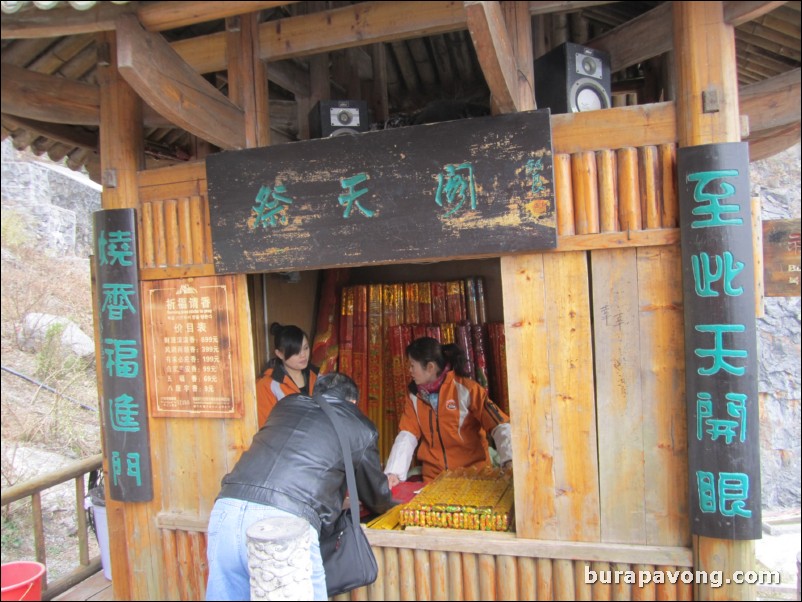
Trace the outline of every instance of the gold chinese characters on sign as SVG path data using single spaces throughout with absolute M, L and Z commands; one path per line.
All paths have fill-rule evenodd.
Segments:
M 242 416 L 242 405 L 233 368 L 237 356 L 235 352 L 236 310 L 234 302 L 234 277 L 201 277 L 149 282 L 143 283 L 147 335 L 151 339 L 148 378 L 151 415 L 157 417 L 214 417 L 229 418 Z

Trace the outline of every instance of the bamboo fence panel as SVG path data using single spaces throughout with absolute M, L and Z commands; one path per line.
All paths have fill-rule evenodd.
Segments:
M 571 165 L 571 156 L 568 154 L 558 154 L 554 156 L 553 164 L 555 187 L 555 199 L 557 223 L 557 232 L 559 236 L 575 235 L 572 180 Z
M 619 231 L 617 188 L 616 157 L 613 150 L 602 150 L 596 152 L 596 161 L 598 177 L 599 220 L 601 232 L 614 232 Z
M 478 554 L 479 595 L 481 600 L 488 600 L 496 598 L 496 580 L 495 557 L 488 554 Z
M 639 158 L 640 192 L 642 207 L 643 225 L 645 229 L 655 229 L 661 227 L 662 205 L 661 195 L 662 191 L 659 159 L 657 147 L 653 146 L 646 146 L 638 149 Z
M 597 171 L 595 157 L 595 153 L 591 151 L 585 151 L 571 156 L 571 167 L 576 234 L 591 234 L 599 232 L 599 198 L 597 182 Z
M 417 573 L 413 550 L 407 549 L 401 549 L 398 551 L 399 563 L 399 570 L 400 600 L 411 601 L 416 600 L 416 581 Z
M 448 553 L 441 551 L 430 551 L 431 575 L 431 600 L 454 600 L 449 597 L 448 582 L 448 576 L 449 572 L 448 567 Z
M 395 548 L 383 547 L 384 555 L 384 572 L 380 574 L 380 579 L 384 580 L 384 594 L 386 600 L 400 600 L 400 578 L 399 555 L 399 550 Z
M 424 546 L 406 550 L 408 560 L 411 565 L 408 590 L 401 598 L 412 600 L 444 599 L 453 600 L 653 600 L 689 599 L 690 589 L 681 587 L 680 573 L 690 567 L 647 564 L 632 562 L 610 562 L 581 559 L 555 558 L 427 550 Z M 389 557 L 405 548 L 384 547 L 374 548 L 382 568 L 375 583 L 334 598 L 338 600 L 396 600 L 391 582 L 395 577 L 393 569 L 387 570 Z M 646 571 L 653 575 L 655 570 L 674 573 L 675 585 L 666 577 L 666 583 L 650 583 L 639 587 L 637 582 L 640 571 Z M 586 582 L 589 570 L 596 571 L 594 583 Z M 643 552 L 647 559 L 649 552 Z
M 176 600 L 180 599 L 178 567 L 177 563 L 165 563 L 165 569 L 164 598 L 170 600 Z M 161 532 L 161 539 L 162 543 L 161 550 L 163 558 L 177 558 L 177 550 L 175 532 L 174 530 L 164 529 Z
M 575 600 L 580 601 L 588 601 L 592 600 L 592 586 L 586 580 L 586 568 L 589 568 L 590 563 L 581 561 L 576 561 L 573 566 L 574 578 L 574 586 Z
M 518 581 L 517 558 L 510 556 L 505 556 L 501 555 L 495 557 L 496 585 L 496 599 L 501 600 L 516 601 L 521 599 L 518 592 Z
M 462 554 L 458 552 L 447 552 L 447 584 L 449 600 L 463 600 L 463 583 L 462 560 Z
M 623 231 L 642 230 L 639 176 L 637 156 L 637 148 L 624 148 L 617 151 L 618 184 L 620 221 L 620 226 Z
M 432 588 L 431 565 L 428 550 L 415 549 L 414 552 L 415 578 L 415 592 L 416 600 L 432 600 Z
M 662 175 L 661 181 L 662 187 L 662 212 L 661 223 L 663 228 L 679 228 L 679 204 L 676 185 L 676 145 L 672 144 L 661 144 L 659 147 L 660 170 Z
M 519 600 L 536 600 L 537 586 L 537 578 L 536 563 L 535 559 L 527 557 L 518 557 L 518 588 Z
M 601 540 L 607 542 L 637 544 L 646 544 L 644 507 L 645 483 L 642 426 L 643 413 L 640 380 L 640 339 L 638 315 L 637 249 L 611 249 L 591 252 L 593 297 L 596 389 L 601 527 Z
M 548 558 L 539 558 L 536 560 L 537 572 L 536 581 L 537 585 L 536 600 L 553 600 L 553 573 L 552 560 Z
M 481 598 L 480 593 L 478 569 L 478 560 L 475 554 L 462 553 L 462 566 L 463 584 L 464 600 L 468 600 L 472 601 L 479 600 L 486 600 L 486 598 Z

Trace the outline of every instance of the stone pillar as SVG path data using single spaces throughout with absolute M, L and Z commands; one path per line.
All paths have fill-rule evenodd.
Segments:
M 309 600 L 313 599 L 312 570 L 310 555 L 310 536 L 309 523 L 301 518 L 271 518 L 257 522 L 247 530 L 248 563 L 251 576 L 251 601 L 277 600 Z

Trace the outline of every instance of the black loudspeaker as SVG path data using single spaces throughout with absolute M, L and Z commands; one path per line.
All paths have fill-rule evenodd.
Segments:
M 572 43 L 564 43 L 536 60 L 534 64 L 536 102 L 538 109 L 550 108 L 552 113 L 583 112 L 611 107 L 610 57 L 608 53 Z
M 310 113 L 309 120 L 311 138 L 321 138 L 364 132 L 369 130 L 367 101 L 347 100 L 325 100 L 317 103 Z

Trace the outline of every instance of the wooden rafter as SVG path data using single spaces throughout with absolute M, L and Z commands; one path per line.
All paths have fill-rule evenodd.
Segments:
M 765 159 L 785 150 L 800 142 L 800 137 L 802 130 L 800 120 L 795 123 L 764 131 L 758 132 L 746 139 L 749 145 L 750 162 Z
M 245 146 L 245 124 L 243 111 L 230 101 L 178 56 L 160 34 L 145 32 L 133 15 L 124 15 L 117 22 L 118 60 L 120 73 L 146 102 L 173 123 L 191 133 L 224 149 L 241 148 Z
M 260 59 L 270 62 L 323 53 L 345 48 L 361 46 L 378 42 L 398 40 L 466 29 L 466 17 L 462 2 L 435 2 L 416 1 L 403 3 L 383 2 L 367 2 L 326 11 L 267 22 L 260 25 Z M 226 66 L 224 32 L 171 43 L 176 52 L 200 74 L 224 70 Z
M 723 8 L 724 12 L 724 19 L 726 23 L 733 26 L 737 26 L 748 22 L 758 18 L 785 4 L 785 1 L 726 1 Z
M 117 18 L 125 14 L 135 14 L 147 31 L 162 31 L 294 3 L 294 1 L 236 1 L 230 0 L 226 2 L 209 2 L 167 1 L 144 4 L 135 3 L 119 6 L 104 2 L 99 3 L 89 11 L 78 11 L 68 8 L 52 12 L 40 11 L 31 11 L 12 15 L 2 14 L 2 39 L 23 38 L 46 38 L 114 30 Z
M 518 94 L 517 71 L 511 43 L 501 7 L 499 2 L 470 1 L 464 3 L 469 31 L 484 75 L 490 89 L 493 104 L 501 114 L 518 111 Z
M 801 78 L 799 68 L 774 77 L 744 87 L 739 90 L 740 114 L 749 116 L 750 135 L 760 136 L 764 130 L 786 126 L 800 121 L 799 103 L 800 93 L 802 89 Z
M 10 115 L 3 114 L 2 118 L 4 122 L 30 131 L 34 133 L 70 147 L 77 147 L 94 151 L 98 151 L 98 134 L 94 132 L 90 132 L 75 126 L 47 123 L 39 121 L 17 117 Z
M 615 72 L 627 67 L 641 62 L 669 51 L 673 48 L 672 15 L 671 3 L 663 3 L 655 8 L 592 40 L 586 44 L 590 47 L 608 52 L 611 58 L 611 71 Z

